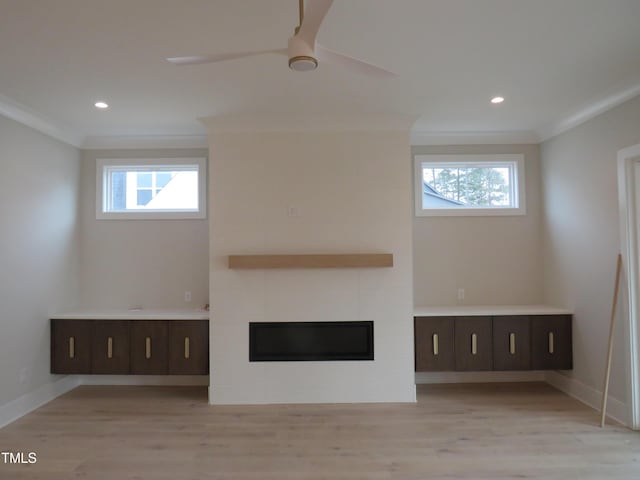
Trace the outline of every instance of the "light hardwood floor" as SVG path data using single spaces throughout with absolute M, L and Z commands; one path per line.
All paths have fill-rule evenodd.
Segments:
M 390 479 L 579 479 L 583 480 L 640 479 L 640 434 L 612 424 L 600 430 L 597 413 L 545 384 L 496 384 L 482 385 L 420 386 L 418 404 L 286 405 L 256 406 L 208 406 L 204 387 L 80 387 L 0 430 L 0 451 L 37 452 L 37 463 L 29 465 L 5 465 L 0 457 L 0 480 L 137 479 L 183 480 L 202 479 L 249 480 Z

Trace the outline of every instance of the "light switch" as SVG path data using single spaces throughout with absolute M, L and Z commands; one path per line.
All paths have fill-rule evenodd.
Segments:
M 291 217 L 300 217 L 300 209 L 298 206 L 290 205 L 288 207 L 288 216 Z

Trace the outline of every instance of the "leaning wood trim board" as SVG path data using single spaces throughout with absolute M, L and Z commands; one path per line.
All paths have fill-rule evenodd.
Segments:
M 393 267 L 393 254 L 306 254 L 304 255 L 230 255 L 228 258 L 228 267 L 231 269 L 274 269 L 279 268 L 283 269 L 304 268 L 368 268 Z

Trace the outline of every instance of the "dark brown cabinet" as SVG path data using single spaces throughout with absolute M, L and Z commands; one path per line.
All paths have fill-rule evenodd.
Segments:
M 455 370 L 454 341 L 454 317 L 416 317 L 414 320 L 415 342 L 415 371 L 450 371 Z
M 131 326 L 131 374 L 146 374 L 163 375 L 168 374 L 168 325 L 166 321 L 145 320 L 133 322 Z
M 455 365 L 457 371 L 483 371 L 492 369 L 492 326 L 491 317 L 485 317 L 476 316 L 472 317 L 456 317 L 455 322 Z
M 90 325 L 82 320 L 56 320 L 51 322 L 51 353 L 52 373 L 69 374 L 86 374 L 91 372 L 91 351 L 90 347 L 91 337 L 91 332 Z
M 91 373 L 98 374 L 128 374 L 130 369 L 129 330 L 129 321 L 103 320 L 97 320 L 92 322 L 93 332 L 91 347 Z
M 208 320 L 85 320 L 51 319 L 51 373 L 72 374 L 132 374 L 155 375 L 198 375 L 209 374 L 209 347 Z
M 531 369 L 531 348 L 530 321 L 528 316 L 501 316 L 493 318 L 493 370 L 527 370 Z
M 209 372 L 209 338 L 208 323 L 197 321 L 181 321 L 169 323 L 169 374 L 193 375 L 206 374 Z
M 556 314 L 550 315 L 460 316 L 420 316 L 414 318 L 415 372 L 444 371 L 476 371 L 559 370 L 572 368 L 572 346 L 571 315 Z
M 572 359 L 572 319 L 571 315 L 540 315 L 531 317 L 532 355 L 532 368 L 535 370 L 542 370 L 551 369 L 564 370 L 573 368 Z

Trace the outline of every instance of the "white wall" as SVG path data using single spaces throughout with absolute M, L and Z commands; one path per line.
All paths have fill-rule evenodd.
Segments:
M 81 175 L 81 306 L 91 308 L 129 308 L 133 307 L 154 308 L 200 308 L 208 302 L 208 219 L 168 220 L 96 220 L 95 208 L 96 196 L 96 158 L 207 157 L 207 151 L 202 149 L 161 149 L 157 150 L 87 150 L 83 152 Z M 192 301 L 188 303 L 184 301 L 184 291 L 192 291 Z
M 405 131 L 282 133 L 220 133 L 212 129 L 210 137 L 211 293 L 213 316 L 211 335 L 211 381 L 210 400 L 214 403 L 249 403 L 415 401 L 413 364 L 411 218 L 411 175 L 408 125 Z M 333 362 L 277 362 L 249 363 L 248 358 L 248 324 L 252 321 L 323 321 L 374 320 L 375 361 Z M 394 268 L 245 271 L 227 269 L 227 254 L 291 253 L 365 253 L 391 252 L 394 256 Z M 300 208 L 300 217 L 288 217 L 288 205 Z
M 538 145 L 466 145 L 462 146 L 412 146 L 412 154 L 503 154 L 512 153 L 524 155 L 526 183 L 526 215 L 520 216 L 430 217 L 413 217 L 414 301 L 416 306 L 451 305 L 462 303 L 457 301 L 457 289 L 464 288 L 465 294 L 464 305 L 542 304 L 542 251 L 540 193 L 540 167 Z
M 620 249 L 616 155 L 618 150 L 640 142 L 640 96 L 629 101 L 571 130 L 543 143 L 541 150 L 544 203 L 544 295 L 547 302 L 573 309 L 575 313 L 573 338 L 574 352 L 574 370 L 566 373 L 577 388 L 585 387 L 601 391 L 604 374 L 610 313 L 614 282 L 616 256 Z M 618 318 L 610 392 L 615 399 L 622 402 L 626 400 L 625 351 L 622 326 L 627 313 L 623 307 Z
M 2 170 L 0 177 L 0 286 L 0 406 L 54 381 L 57 377 L 49 374 L 50 363 L 49 312 L 72 307 L 77 301 L 78 236 L 77 217 L 80 154 L 78 150 L 6 118 L 0 115 L 0 163 Z

